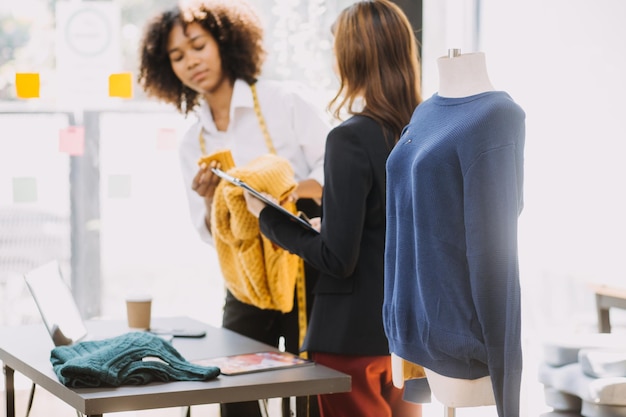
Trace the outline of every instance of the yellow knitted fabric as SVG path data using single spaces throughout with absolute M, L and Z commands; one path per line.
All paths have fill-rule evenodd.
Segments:
M 211 227 L 218 257 L 226 286 L 238 300 L 262 309 L 271 309 L 289 313 L 293 307 L 294 291 L 300 258 L 277 246 L 260 233 L 258 221 L 247 209 L 242 188 L 223 180 L 217 185 L 211 212 Z M 270 194 L 280 202 L 296 188 L 293 169 L 287 160 L 274 154 L 267 154 L 255 159 L 245 166 L 231 168 L 227 173 L 240 179 L 259 191 Z M 290 203 L 284 206 L 288 210 L 295 213 L 295 203 Z
M 414 379 L 421 378 L 425 378 L 426 374 L 424 368 L 421 366 L 412 362 L 402 359 L 403 363 L 403 370 L 404 380 Z

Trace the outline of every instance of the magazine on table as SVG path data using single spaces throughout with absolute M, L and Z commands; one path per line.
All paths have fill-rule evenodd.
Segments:
M 221 374 L 226 375 L 235 375 L 256 372 L 313 365 L 313 361 L 301 357 L 287 352 L 275 351 L 265 351 L 263 352 L 258 352 L 232 355 L 214 358 L 209 358 L 193 361 L 194 364 L 205 366 L 215 366 L 220 368 Z

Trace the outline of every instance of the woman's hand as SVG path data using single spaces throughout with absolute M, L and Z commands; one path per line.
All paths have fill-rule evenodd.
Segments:
M 251 214 L 257 218 L 259 217 L 260 213 L 265 207 L 267 204 L 254 196 L 248 191 L 244 189 L 243 193 L 245 201 L 246 201 L 247 207 Z M 275 200 L 270 194 L 263 193 L 265 197 L 271 200 Z
M 211 161 L 210 165 L 202 164 L 198 172 L 192 182 L 191 188 L 199 195 L 208 201 L 212 201 L 217 186 L 220 180 L 220 178 L 212 172 L 211 168 L 219 167 L 217 161 Z
M 196 193 L 204 199 L 206 211 L 205 214 L 205 224 L 210 234 L 211 231 L 211 221 L 210 217 L 211 209 L 215 192 L 220 179 L 217 175 L 215 175 L 211 169 L 215 167 L 219 168 L 219 164 L 215 161 L 211 161 L 210 165 L 202 164 L 198 172 L 193 179 L 191 187 Z
M 316 217 L 309 219 L 309 222 L 312 227 L 319 232 L 321 232 L 321 218 L 319 217 Z

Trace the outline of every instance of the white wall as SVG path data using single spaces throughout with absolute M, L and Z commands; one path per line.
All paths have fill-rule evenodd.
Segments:
M 582 1 L 576 0 L 526 1 L 522 2 L 486 0 L 483 8 L 482 47 L 489 56 L 490 71 L 494 84 L 509 91 L 527 112 L 525 210 L 520 220 L 520 240 L 524 282 L 530 295 L 542 301 L 541 311 L 550 324 L 568 324 L 580 309 L 593 301 L 585 285 L 589 281 L 626 286 L 624 260 L 626 253 L 626 201 L 624 197 L 626 166 L 623 162 L 624 140 L 623 124 L 626 107 L 622 101 L 626 91 L 626 57 L 624 53 L 626 2 L 619 0 Z M 564 307 L 555 310 L 550 304 Z

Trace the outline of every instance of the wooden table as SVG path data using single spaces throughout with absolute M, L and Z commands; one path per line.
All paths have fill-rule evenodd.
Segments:
M 88 417 L 101 417 L 104 413 L 152 409 L 215 403 L 222 403 L 302 396 L 351 391 L 351 376 L 320 365 L 260 372 L 234 376 L 221 375 L 213 380 L 202 382 L 183 381 L 111 388 L 92 388 L 74 389 L 66 387 L 59 382 L 50 362 L 50 352 L 54 345 L 42 324 L 0 328 L 0 359 L 4 365 L 6 388 L 6 417 L 15 417 L 14 372 L 18 372 Z M 198 339 L 175 338 L 172 345 L 189 361 L 207 358 L 277 349 L 242 336 L 226 329 L 214 327 L 186 317 L 153 319 L 153 326 L 160 328 L 200 328 L 206 330 L 206 337 Z M 107 338 L 128 332 L 125 321 L 87 321 L 90 338 Z
M 601 333 L 611 333 L 611 326 L 609 312 L 610 308 L 615 308 L 626 309 L 626 289 L 614 287 L 606 285 L 594 284 L 590 284 L 589 286 L 595 294 L 598 323 L 598 331 Z

